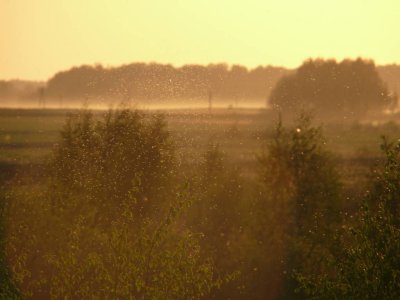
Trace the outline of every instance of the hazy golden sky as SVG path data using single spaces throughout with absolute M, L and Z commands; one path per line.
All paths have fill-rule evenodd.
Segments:
M 0 79 L 16 78 L 46 80 L 58 71 L 75 65 L 99 63 L 106 65 L 116 65 L 138 61 L 168 63 L 179 66 L 188 63 L 207 64 L 213 62 L 223 62 L 241 64 L 251 67 L 270 64 L 291 67 L 297 66 L 307 57 L 342 58 L 347 57 L 354 58 L 360 56 L 374 59 L 379 64 L 400 63 L 400 0 L 222 0 L 20 0 L 0 0 Z

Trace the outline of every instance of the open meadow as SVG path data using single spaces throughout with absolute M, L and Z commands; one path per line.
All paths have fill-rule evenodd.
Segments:
M 218 144 L 229 163 L 239 168 L 243 175 L 253 177 L 257 171 L 257 157 L 265 146 L 270 142 L 277 123 L 278 119 L 270 110 L 264 109 L 241 108 L 237 109 L 227 108 L 217 108 L 211 114 L 205 109 L 143 110 L 146 115 L 161 114 L 165 116 L 167 127 L 171 134 L 178 157 L 183 165 L 189 166 L 200 159 L 210 144 Z M 54 146 L 60 139 L 60 132 L 69 114 L 78 113 L 78 109 L 0 109 L 0 163 L 3 169 L 8 168 L 40 165 L 45 163 Z M 374 120 L 360 122 L 356 121 L 319 123 L 317 119 L 313 121 L 313 125 L 321 126 L 325 137 L 326 149 L 330 151 L 342 168 L 344 178 L 352 178 L 358 174 L 358 169 L 366 167 L 380 155 L 380 145 L 382 135 L 394 140 L 400 137 L 400 126 L 397 122 L 396 116 L 385 116 L 380 118 L 379 122 Z M 105 110 L 93 110 L 94 115 L 100 119 Z

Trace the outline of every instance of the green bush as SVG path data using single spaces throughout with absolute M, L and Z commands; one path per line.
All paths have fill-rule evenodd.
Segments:
M 228 276 L 231 279 L 236 278 L 227 285 L 224 285 L 221 289 L 215 290 L 211 297 L 218 299 L 232 298 L 238 291 L 234 288 L 239 284 L 237 276 L 240 271 L 240 267 L 238 263 L 240 259 L 237 250 L 240 231 L 242 195 L 242 184 L 236 169 L 227 166 L 225 154 L 220 150 L 218 145 L 209 144 L 199 163 L 193 186 L 193 203 L 191 207 L 188 211 L 187 222 L 193 232 L 201 235 L 200 244 L 205 254 L 213 259 L 218 273 L 224 277 Z
M 215 278 L 215 270 L 212 260 L 203 258 L 197 238 L 187 230 L 176 230 L 177 215 L 183 202 L 172 206 L 170 211 L 162 222 L 157 222 L 153 220 L 146 220 L 138 226 L 131 214 L 123 215 L 112 223 L 108 229 L 93 228 L 86 223 L 83 217 L 68 230 L 68 244 L 63 247 L 53 254 L 47 255 L 47 260 L 53 271 L 50 286 L 50 294 L 53 299 L 67 298 L 90 299 L 198 299 L 210 293 L 211 289 L 218 288 L 222 281 Z
M 0 299 L 20 299 L 20 293 L 18 289 L 13 280 L 12 273 L 8 264 L 6 255 L 7 231 L 8 227 L 6 223 L 7 219 L 8 205 L 5 189 L 4 187 L 0 187 Z
M 381 169 L 373 171 L 371 186 L 368 190 L 364 203 L 356 215 L 355 220 L 346 225 L 336 233 L 334 243 L 327 245 L 329 255 L 323 257 L 324 262 L 328 267 L 325 272 L 312 276 L 306 273 L 299 273 L 297 277 L 301 285 L 300 289 L 306 293 L 310 298 L 319 299 L 400 299 L 400 229 L 399 224 L 398 205 L 400 186 L 400 143 L 388 143 L 385 139 L 382 148 L 386 158 Z
M 62 193 L 60 205 L 69 205 L 66 200 L 72 195 L 78 195 L 89 203 L 94 203 L 104 211 L 107 210 L 110 214 L 127 198 L 137 201 L 135 209 L 138 216 L 147 216 L 160 208 L 160 202 L 165 201 L 171 185 L 171 180 L 174 175 L 174 154 L 171 140 L 163 117 L 158 115 L 148 117 L 136 111 L 123 109 L 107 112 L 100 120 L 95 120 L 93 114 L 89 111 L 83 111 L 77 115 L 73 115 L 69 117 L 61 133 L 62 138 L 55 150 L 51 166 L 53 181 L 53 188 Z M 84 202 L 77 205 L 83 206 Z
M 203 234 L 209 251 L 214 253 L 214 256 L 219 256 L 220 261 L 226 261 L 228 252 L 232 243 L 235 238 L 239 225 L 239 221 L 242 190 L 240 179 L 236 171 L 226 166 L 224 154 L 220 151 L 218 145 L 210 144 L 203 156 L 199 170 L 199 177 L 196 184 L 197 188 L 195 192 L 195 201 L 192 206 L 190 218 L 190 223 L 193 229 L 198 232 Z
M 340 191 L 341 187 L 338 174 L 330 154 L 324 148 L 325 142 L 320 128 L 312 127 L 310 118 L 303 114 L 295 125 L 286 129 L 279 121 L 273 141 L 259 157 L 261 181 L 265 188 L 264 192 L 265 196 L 260 202 L 261 208 L 273 207 L 286 216 L 289 235 L 300 237 L 311 238 L 317 232 L 326 232 L 337 220 L 337 212 L 339 207 Z
M 317 272 L 320 266 L 316 261 L 323 253 L 323 245 L 330 242 L 330 234 L 337 223 L 341 184 L 331 156 L 324 148 L 325 143 L 320 128 L 312 127 L 310 118 L 305 115 L 301 115 L 300 119 L 291 127 L 285 129 L 279 121 L 273 140 L 259 157 L 261 182 L 264 188 L 256 207 L 257 217 L 253 224 L 254 237 L 258 242 L 260 248 L 264 249 L 265 257 L 260 257 L 258 265 L 265 270 L 257 272 L 274 278 L 270 281 L 282 286 L 281 291 L 275 291 L 283 298 L 295 298 L 294 291 L 296 284 L 291 275 L 293 270 L 301 270 L 311 273 Z M 283 283 L 277 283 L 276 273 L 281 275 Z M 269 269 L 274 270 L 274 274 L 270 274 Z
M 55 150 L 49 168 L 49 178 L 40 184 L 33 186 L 16 186 L 9 194 L 11 201 L 9 221 L 10 225 L 7 250 L 13 269 L 13 275 L 21 289 L 24 297 L 83 299 L 198 299 L 210 293 L 212 289 L 219 287 L 223 280 L 217 278 L 213 261 L 202 254 L 198 237 L 182 225 L 181 212 L 187 208 L 191 201 L 184 188 L 178 195 L 169 185 L 174 174 L 174 156 L 169 135 L 162 117 L 156 116 L 150 118 L 137 112 L 125 110 L 107 112 L 103 119 L 96 120 L 90 111 L 83 111 L 78 115 L 69 117 L 62 133 L 62 138 Z

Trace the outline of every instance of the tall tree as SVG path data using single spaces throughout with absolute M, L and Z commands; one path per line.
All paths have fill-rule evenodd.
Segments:
M 295 73 L 284 77 L 277 83 L 270 96 L 270 104 L 276 109 L 286 113 L 296 113 L 302 110 L 313 110 L 317 113 L 325 116 L 339 114 L 340 117 L 346 117 L 361 116 L 371 111 L 380 111 L 387 109 L 394 108 L 397 104 L 397 96 L 391 94 L 385 84 L 380 77 L 373 62 L 360 59 L 354 60 L 345 60 L 339 63 L 333 60 L 309 60 L 305 62 L 299 67 Z
M 334 236 L 334 243 L 327 244 L 327 255 L 322 257 L 322 262 L 328 267 L 319 274 L 308 274 L 304 272 L 300 272 L 297 277 L 300 283 L 301 290 L 311 299 L 400 299 L 400 284 L 398 279 L 400 275 L 400 227 L 398 209 L 400 182 L 399 170 L 400 152 L 400 143 L 388 143 L 384 141 L 382 147 L 385 157 L 382 167 L 379 171 L 374 170 L 372 176 L 373 180 L 368 188 L 365 201 L 355 216 L 348 220 Z
M 296 284 L 291 275 L 293 269 L 306 270 L 311 273 L 315 272 L 315 260 L 321 253 L 321 245 L 328 243 L 329 235 L 337 221 L 337 211 L 339 203 L 340 187 L 339 178 L 330 155 L 324 148 L 324 140 L 320 128 L 312 127 L 310 118 L 303 115 L 293 127 L 285 128 L 279 123 L 272 143 L 268 145 L 267 150 L 259 158 L 261 172 L 260 176 L 265 189 L 263 195 L 259 201 L 259 214 L 257 227 L 264 223 L 264 228 L 259 229 L 256 235 L 261 242 L 262 247 L 275 248 L 274 252 L 281 256 L 279 260 L 283 261 L 280 271 L 285 274 L 282 279 L 282 287 L 281 296 L 287 299 L 294 299 Z M 270 253 L 271 249 L 266 249 L 266 253 Z M 278 266 L 272 266 L 279 270 Z

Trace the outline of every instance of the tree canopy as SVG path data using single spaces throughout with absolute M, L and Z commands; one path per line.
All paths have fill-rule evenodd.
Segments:
M 302 272 L 296 275 L 300 285 L 300 289 L 306 293 L 308 299 L 398 299 L 400 295 L 400 285 L 398 280 L 400 273 L 400 232 L 398 206 L 400 184 L 399 180 L 400 144 L 396 142 L 388 142 L 385 138 L 381 147 L 384 154 L 384 160 L 380 162 L 381 166 L 377 170 L 373 170 L 371 176 L 372 180 L 367 187 L 367 191 L 361 207 L 333 236 L 333 243 L 324 245 L 328 250 L 326 255 L 321 257 L 321 262 L 327 266 L 320 274 L 312 275 Z
M 105 68 L 99 65 L 95 66 L 85 66 L 75 67 L 69 70 L 57 73 L 47 82 L 46 96 L 50 99 L 62 98 L 66 100 L 85 98 L 96 100 L 114 99 L 123 100 L 163 100 L 180 99 L 192 101 L 206 99 L 209 89 L 216 99 L 264 99 L 281 76 L 289 71 L 283 68 L 268 66 L 251 69 L 238 65 L 229 66 L 225 64 L 195 65 L 185 65 L 181 67 L 153 63 L 149 64 L 141 63 L 132 63 L 132 64 L 111 68 Z
M 52 155 L 43 182 L 35 189 L 22 190 L 11 188 L 7 193 L 7 202 L 3 201 L 0 187 L 0 299 L 19 295 L 24 299 L 201 299 L 233 277 L 217 275 L 214 260 L 201 250 L 199 234 L 193 233 L 184 225 L 183 212 L 189 208 L 191 202 L 183 185 L 175 190 L 173 181 L 175 156 L 163 116 L 145 114 L 127 109 L 109 110 L 101 116 L 85 110 L 69 117 L 61 133 L 61 138 Z M 7 245 L 2 240 L 2 205 L 7 203 L 7 220 L 13 220 L 7 227 Z M 3 263 L 2 246 L 15 264 L 11 280 Z
M 397 96 L 389 91 L 386 85 L 379 76 L 373 61 L 359 59 L 355 60 L 343 60 L 341 63 L 334 60 L 325 60 L 319 59 L 306 61 L 299 67 L 295 73 L 285 76 L 280 80 L 272 91 L 269 101 L 274 108 L 286 113 L 298 112 L 300 110 L 312 110 L 319 114 L 327 115 L 332 114 L 339 114 L 348 117 L 364 115 L 368 112 L 394 108 L 397 104 Z

